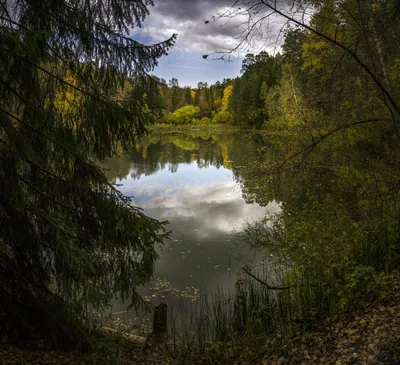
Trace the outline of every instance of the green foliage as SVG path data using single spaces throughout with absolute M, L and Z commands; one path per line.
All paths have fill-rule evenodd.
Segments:
M 233 119 L 232 114 L 228 111 L 220 111 L 215 114 L 212 120 L 212 123 L 217 124 L 229 124 L 233 123 Z
M 158 86 L 146 75 L 173 44 L 175 36 L 154 46 L 145 45 L 124 36 L 128 29 L 139 25 L 148 13 L 146 1 L 99 1 L 95 2 L 4 0 L 1 7 L 0 67 L 2 71 L 0 91 L 0 191 L 8 193 L 0 195 L 0 311 L 3 330 L 9 338 L 28 338 L 32 335 L 38 335 L 59 348 L 88 348 L 90 325 L 85 313 L 89 308 L 107 306 L 116 295 L 137 305 L 141 303 L 136 287 L 150 280 L 157 255 L 155 247 L 163 242 L 165 225 L 146 216 L 108 182 L 103 172 L 92 160 L 101 161 L 113 155 L 123 147 L 131 146 L 144 132 L 145 125 L 154 120 L 154 113 L 148 111 Z
M 232 113 L 236 124 L 243 125 L 260 127 L 264 121 L 268 119 L 268 114 L 266 108 L 266 100 L 268 89 L 273 87 L 278 84 L 281 78 L 282 57 L 279 53 L 275 57 L 269 56 L 266 52 L 262 52 L 258 55 L 248 54 L 244 60 L 242 68 L 243 75 L 234 81 L 232 93 L 229 98 L 229 109 Z
M 181 114 L 181 109 L 190 110 L 189 106 L 195 106 L 199 108 L 198 116 L 200 119 L 205 117 L 211 118 L 212 123 L 225 124 L 236 124 L 244 126 L 250 126 L 261 127 L 264 121 L 268 120 L 270 105 L 267 106 L 268 91 L 280 82 L 281 77 L 282 59 L 281 55 L 271 56 L 264 51 L 257 55 L 250 54 L 244 59 L 242 70 L 244 75 L 234 80 L 224 80 L 209 86 L 206 82 L 199 82 L 197 89 L 179 88 L 177 81 L 170 82 L 170 87 L 164 84 L 160 86 L 161 93 L 166 100 L 166 123 L 179 124 L 189 123 L 199 125 L 197 120 L 182 117 L 175 114 Z
M 220 109 L 223 96 L 223 91 L 231 84 L 231 80 L 226 80 L 222 83 L 217 81 L 214 85 L 209 85 L 205 82 L 199 82 L 197 89 L 186 87 L 180 87 L 177 79 L 171 79 L 168 86 L 164 79 L 163 81 L 155 77 L 153 78 L 158 81 L 159 103 L 154 105 L 162 105 L 164 110 L 164 122 L 168 122 L 168 116 L 185 106 L 195 106 L 200 108 L 198 115 L 200 119 L 204 117 L 210 117 L 212 113 Z M 150 110 L 154 111 L 154 108 L 150 106 Z
M 211 122 L 209 118 L 207 117 L 203 117 L 200 122 L 202 125 L 209 125 Z
M 209 118 L 208 117 L 204 117 L 200 120 L 193 120 L 192 124 L 197 125 L 201 125 L 206 126 L 210 124 L 211 122 Z
M 198 117 L 201 108 L 197 107 L 188 105 L 181 108 L 177 110 L 173 113 L 168 116 L 167 121 L 168 123 L 173 124 L 188 124 L 192 123 L 193 120 Z

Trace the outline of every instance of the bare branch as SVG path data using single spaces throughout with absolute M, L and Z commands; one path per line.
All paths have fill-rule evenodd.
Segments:
M 268 284 L 256 276 L 251 273 L 246 267 L 243 267 L 242 270 L 248 275 L 264 286 L 269 290 L 277 290 L 281 291 L 290 289 L 296 287 L 295 285 L 283 287 L 280 287 L 272 286 Z

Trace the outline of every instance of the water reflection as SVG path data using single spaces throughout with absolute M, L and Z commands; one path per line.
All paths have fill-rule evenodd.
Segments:
M 237 169 L 245 169 L 248 165 L 242 160 L 234 166 L 228 152 L 240 136 L 236 135 L 212 135 L 200 137 L 192 136 L 193 144 L 185 134 L 180 141 L 178 134 L 150 136 L 150 137 L 128 153 L 118 159 L 111 160 L 108 165 L 110 179 L 114 181 L 124 195 L 131 196 L 134 204 L 143 208 L 145 213 L 160 220 L 169 220 L 172 236 L 159 251 L 161 257 L 156 264 L 154 278 L 170 282 L 173 288 L 182 289 L 190 287 L 214 289 L 218 286 L 224 290 L 233 289 L 236 278 L 236 273 L 244 263 L 253 258 L 253 253 L 247 246 L 238 244 L 233 239 L 235 234 L 246 222 L 260 219 L 267 212 L 275 212 L 279 210 L 279 205 L 273 201 L 260 205 L 256 203 L 249 204 L 243 195 L 242 184 L 237 176 Z M 152 284 L 142 290 L 142 295 L 153 295 Z M 250 144 L 249 148 L 257 154 L 257 148 Z

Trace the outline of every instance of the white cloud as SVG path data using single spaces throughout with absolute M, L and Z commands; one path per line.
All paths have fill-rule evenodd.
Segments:
M 205 54 L 217 52 L 225 53 L 234 49 L 242 39 L 249 24 L 249 17 L 245 12 L 237 11 L 231 14 L 232 16 L 218 18 L 218 15 L 229 13 L 229 6 L 234 2 L 227 0 L 199 0 L 195 1 L 183 0 L 160 0 L 155 2 L 155 6 L 149 8 L 150 14 L 143 24 L 143 28 L 134 30 L 133 34 L 140 33 L 152 42 L 159 42 L 168 38 L 174 33 L 178 33 L 178 40 L 174 49 L 192 52 L 201 52 Z M 240 49 L 242 55 L 248 51 L 257 52 L 267 49 L 269 52 L 273 52 L 276 45 L 276 37 L 282 23 L 275 15 L 264 22 L 260 32 L 254 32 L 252 39 L 248 39 Z M 264 5 L 252 21 L 269 12 Z M 253 2 L 244 1 L 245 5 Z M 204 22 L 208 20 L 208 25 Z
M 136 195 L 141 197 L 145 201 L 140 205 L 146 210 L 156 209 L 162 212 L 159 219 L 172 221 L 178 218 L 195 218 L 202 227 L 194 227 L 204 231 L 213 230 L 227 232 L 232 232 L 237 229 L 240 230 L 246 222 L 258 220 L 265 216 L 266 212 L 278 212 L 280 208 L 278 204 L 274 202 L 269 203 L 266 207 L 262 207 L 257 204 L 247 205 L 243 198 L 238 184 L 233 182 L 227 182 L 194 187 L 190 185 L 181 185 L 174 188 L 165 189 L 163 185 L 140 186 L 136 190 Z

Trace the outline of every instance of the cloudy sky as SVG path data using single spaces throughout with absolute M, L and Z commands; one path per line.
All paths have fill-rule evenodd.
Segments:
M 176 45 L 169 55 L 161 59 L 158 67 L 155 71 L 156 75 L 169 81 L 172 77 L 178 78 L 180 86 L 196 86 L 199 81 L 206 81 L 210 84 L 225 78 L 233 78 L 240 74 L 241 63 L 245 50 L 240 54 L 234 53 L 230 62 L 221 60 L 203 59 L 202 55 L 217 52 L 225 52 L 234 48 L 237 44 L 242 22 L 246 20 L 246 16 L 235 16 L 231 21 L 227 18 L 214 21 L 219 14 L 226 13 L 233 1 L 229 0 L 155 0 L 155 7 L 149 7 L 150 15 L 144 22 L 142 29 L 135 29 L 132 34 L 134 38 L 147 42 L 158 42 L 169 37 L 174 33 L 178 33 L 178 39 Z M 264 44 L 258 49 L 265 47 L 271 52 L 271 47 Z M 218 54 L 210 58 L 219 58 Z M 204 22 L 208 20 L 208 25 Z

